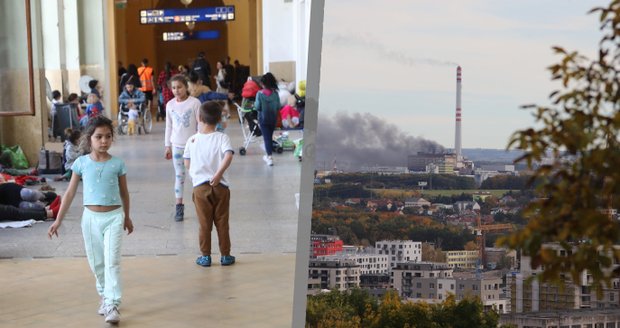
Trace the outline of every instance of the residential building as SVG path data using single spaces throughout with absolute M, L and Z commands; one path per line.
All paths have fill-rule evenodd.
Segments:
M 475 250 L 457 250 L 453 251 L 445 251 L 446 257 L 446 261 L 451 268 L 456 269 L 475 269 L 479 259 L 479 251 Z
M 456 297 L 458 301 L 468 297 L 474 296 L 479 298 L 483 304 L 484 311 L 493 309 L 501 313 L 508 313 L 510 310 L 510 299 L 503 293 L 503 284 L 502 273 L 499 271 L 488 271 L 484 272 L 454 272 L 453 276 L 456 286 Z
M 420 262 L 422 258 L 422 243 L 409 240 L 384 240 L 376 242 L 375 247 L 377 253 L 383 255 L 388 255 L 389 268 L 394 268 L 398 262 L 405 262 L 409 261 L 414 262 Z
M 391 287 L 396 290 L 402 298 L 422 300 L 429 302 L 440 302 L 446 298 L 449 292 L 455 294 L 455 284 L 452 278 L 452 270 L 446 263 L 424 262 L 400 262 L 392 269 L 391 276 Z
M 335 253 L 338 254 L 355 254 L 364 250 L 363 246 L 347 245 L 343 245 L 342 251 L 339 253 Z
M 456 212 L 462 212 L 466 210 L 471 210 L 478 211 L 480 210 L 480 206 L 477 202 L 473 201 L 456 201 L 453 206 Z
M 326 260 L 349 259 L 355 261 L 359 267 L 360 274 L 387 274 L 389 269 L 388 255 L 377 254 L 370 252 L 357 252 L 355 253 L 341 253 L 333 255 L 325 256 L 318 256 L 317 259 L 320 260 Z
M 359 267 L 353 259 L 337 258 L 328 260 L 310 259 L 308 279 L 308 294 L 316 294 L 322 290 L 333 289 L 342 291 L 360 286 L 360 271 Z
M 515 250 L 511 250 L 503 248 L 487 247 L 485 249 L 487 265 L 487 268 L 492 269 L 496 268 L 501 264 L 505 265 L 501 269 L 512 269 L 517 267 L 517 253 Z
M 549 311 L 540 312 L 516 313 L 505 314 L 500 316 L 499 324 L 517 328 L 601 328 L 620 327 L 620 311 L 609 309 L 581 309 L 579 310 Z
M 550 283 L 542 283 L 535 279 L 529 281 L 528 279 L 541 273 L 541 268 L 533 269 L 530 264 L 531 258 L 527 256 L 521 256 L 521 268 L 519 272 L 514 272 L 507 276 L 507 283 L 510 287 L 512 313 L 547 311 L 552 310 L 567 310 L 587 308 L 613 308 L 618 309 L 620 304 L 620 278 L 613 278 L 611 287 L 604 289 L 600 298 L 597 294 L 595 288 L 591 288 L 591 277 L 587 272 L 583 272 L 580 278 L 580 282 L 573 282 L 569 275 L 565 275 L 562 288 Z M 566 250 L 556 243 L 544 244 L 545 248 L 556 250 L 558 256 L 566 256 Z
M 415 197 L 414 198 L 410 198 L 405 200 L 405 207 L 416 207 L 420 208 L 429 207 L 431 206 L 431 202 L 428 201 L 423 198 Z
M 458 301 L 468 297 L 478 297 L 486 310 L 494 309 L 500 313 L 507 313 L 510 308 L 509 304 L 510 300 L 503 293 L 501 272 L 496 271 L 484 272 L 479 274 L 468 272 L 454 272 L 448 264 L 427 262 L 417 263 L 409 262 L 405 263 L 398 263 L 391 273 L 392 288 L 398 291 L 400 297 L 413 301 L 422 301 L 430 303 L 438 303 L 444 301 L 450 294 L 454 295 Z
M 360 274 L 360 288 L 366 290 L 369 294 L 378 298 L 382 298 L 386 292 L 390 289 L 391 285 L 390 280 L 390 275 L 386 273 L 381 273 L 377 274 Z
M 334 235 L 329 235 L 311 234 L 310 257 L 315 258 L 318 256 L 333 255 L 343 250 L 343 242 L 338 236 Z

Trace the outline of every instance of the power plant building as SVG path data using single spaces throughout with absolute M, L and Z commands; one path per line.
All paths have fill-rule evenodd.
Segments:
M 445 154 L 427 153 L 419 152 L 415 155 L 408 155 L 408 170 L 411 172 L 418 172 L 442 174 L 455 174 L 455 168 L 457 164 L 456 155 L 454 154 Z

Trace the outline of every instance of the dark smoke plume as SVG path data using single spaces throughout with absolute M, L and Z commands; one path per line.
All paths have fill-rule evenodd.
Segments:
M 323 36 L 323 43 L 343 47 L 350 47 L 354 46 L 363 48 L 365 52 L 369 50 L 375 51 L 379 55 L 383 57 L 385 61 L 396 62 L 406 66 L 413 66 L 417 64 L 436 66 L 458 66 L 456 62 L 431 58 L 414 57 L 409 53 L 405 51 L 393 49 L 378 41 L 380 37 L 373 37 L 366 35 L 353 35 L 331 34 L 328 33 Z
M 436 142 L 417 137 L 413 137 L 400 130 L 397 126 L 369 113 L 353 113 L 339 112 L 333 115 L 319 115 L 316 139 L 316 168 L 320 170 L 332 170 L 335 161 L 338 169 L 346 171 L 358 171 L 364 166 L 396 166 L 403 167 L 407 166 L 407 157 L 418 152 L 435 153 L 442 153 L 444 148 Z

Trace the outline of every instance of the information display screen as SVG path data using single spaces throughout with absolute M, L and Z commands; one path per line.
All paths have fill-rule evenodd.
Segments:
M 174 41 L 195 40 L 209 40 L 218 39 L 220 36 L 220 32 L 217 30 L 207 30 L 203 31 L 183 32 L 164 32 L 162 36 L 164 41 Z
M 235 6 L 222 6 L 220 7 L 190 8 L 156 9 L 146 9 L 140 11 L 140 24 L 166 24 L 173 23 L 196 22 L 205 22 L 230 21 L 235 19 Z

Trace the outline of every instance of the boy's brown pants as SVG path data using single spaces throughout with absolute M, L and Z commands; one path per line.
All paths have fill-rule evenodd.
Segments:
M 199 242 L 200 250 L 203 256 L 211 255 L 211 233 L 214 223 L 217 231 L 220 251 L 222 256 L 226 256 L 230 255 L 231 244 L 229 234 L 229 210 L 230 192 L 229 188 L 221 184 L 213 187 L 207 182 L 193 188 L 192 199 L 195 205 L 200 227 L 199 236 Z

